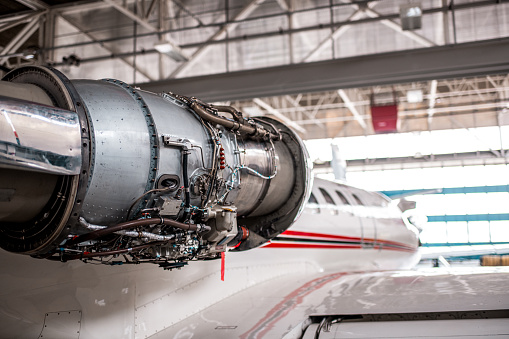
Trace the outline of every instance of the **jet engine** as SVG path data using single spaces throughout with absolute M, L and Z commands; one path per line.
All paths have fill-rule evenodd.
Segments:
M 5 75 L 0 84 L 0 246 L 7 251 L 60 261 L 77 259 L 107 263 L 129 263 L 152 262 L 167 268 L 179 267 L 189 260 L 215 258 L 227 250 L 241 251 L 255 248 L 286 230 L 300 214 L 309 194 L 311 182 L 310 165 L 305 147 L 298 135 L 281 122 L 266 117 L 248 118 L 232 107 L 208 104 L 196 98 L 169 93 L 156 94 L 144 91 L 118 80 L 70 80 L 57 70 L 48 67 L 26 66 L 12 71 Z

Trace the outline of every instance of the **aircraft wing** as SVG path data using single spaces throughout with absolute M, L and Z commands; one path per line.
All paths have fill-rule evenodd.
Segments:
M 191 316 L 152 336 L 153 339 L 172 338 L 241 338 L 245 339 L 266 338 L 407 338 L 424 337 L 428 338 L 497 337 L 509 337 L 509 296 L 507 292 L 507 283 L 509 276 L 509 268 L 496 268 L 478 267 L 455 269 L 427 269 L 391 272 L 321 274 L 312 278 L 286 275 L 246 289 Z

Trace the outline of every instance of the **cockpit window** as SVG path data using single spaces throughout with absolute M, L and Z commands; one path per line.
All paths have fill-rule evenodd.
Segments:
M 340 199 L 343 204 L 348 205 L 349 205 L 349 203 L 345 196 L 341 192 L 336 190 L 336 193 L 337 195 Z
M 373 201 L 372 205 L 374 206 L 385 207 L 388 205 L 388 201 L 383 197 L 379 195 L 375 194 L 373 196 Z
M 327 191 L 322 188 L 319 188 L 319 189 L 323 196 L 327 204 L 335 205 L 335 203 L 331 197 L 328 193 Z
M 309 208 L 310 212 L 313 214 L 319 214 L 320 212 L 320 208 L 318 204 L 318 202 L 316 198 L 312 193 L 309 198 L 307 208 Z
M 315 196 L 311 193 L 310 197 L 309 198 L 308 203 L 317 204 L 318 204 L 318 201 L 317 201 Z

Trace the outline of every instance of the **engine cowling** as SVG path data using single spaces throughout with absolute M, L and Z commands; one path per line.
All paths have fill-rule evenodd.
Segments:
M 311 180 L 309 160 L 301 139 L 287 126 L 268 117 L 246 118 L 233 107 L 206 104 L 199 100 L 170 93 L 156 94 L 144 91 L 117 80 L 69 80 L 58 70 L 30 65 L 8 73 L 0 84 L 2 90 L 0 126 L 0 246 L 8 251 L 59 260 L 92 258 L 128 253 L 135 262 L 149 261 L 171 266 L 173 261 L 213 258 L 227 249 L 246 250 L 259 246 L 287 229 L 299 215 L 310 191 Z

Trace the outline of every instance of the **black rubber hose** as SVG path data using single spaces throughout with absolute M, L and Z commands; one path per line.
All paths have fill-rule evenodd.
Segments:
M 109 234 L 119 231 L 132 228 L 157 224 L 162 224 L 174 227 L 185 230 L 199 230 L 203 227 L 201 225 L 193 224 L 188 224 L 175 221 L 171 219 L 159 218 L 150 218 L 146 219 L 142 219 L 129 221 L 125 222 L 109 227 L 95 231 L 84 234 L 74 238 L 66 242 L 65 246 L 74 245 L 85 241 L 94 240 Z
M 70 255 L 65 254 L 61 257 L 53 256 L 45 258 L 47 259 L 57 261 L 64 261 L 82 259 L 90 258 L 95 257 L 99 257 L 112 255 L 116 255 L 131 252 L 135 252 L 145 248 L 151 247 L 157 245 L 165 243 L 161 241 L 156 241 L 158 242 L 153 242 L 137 246 L 131 248 L 127 248 L 116 250 L 97 252 L 86 252 L 78 254 Z

